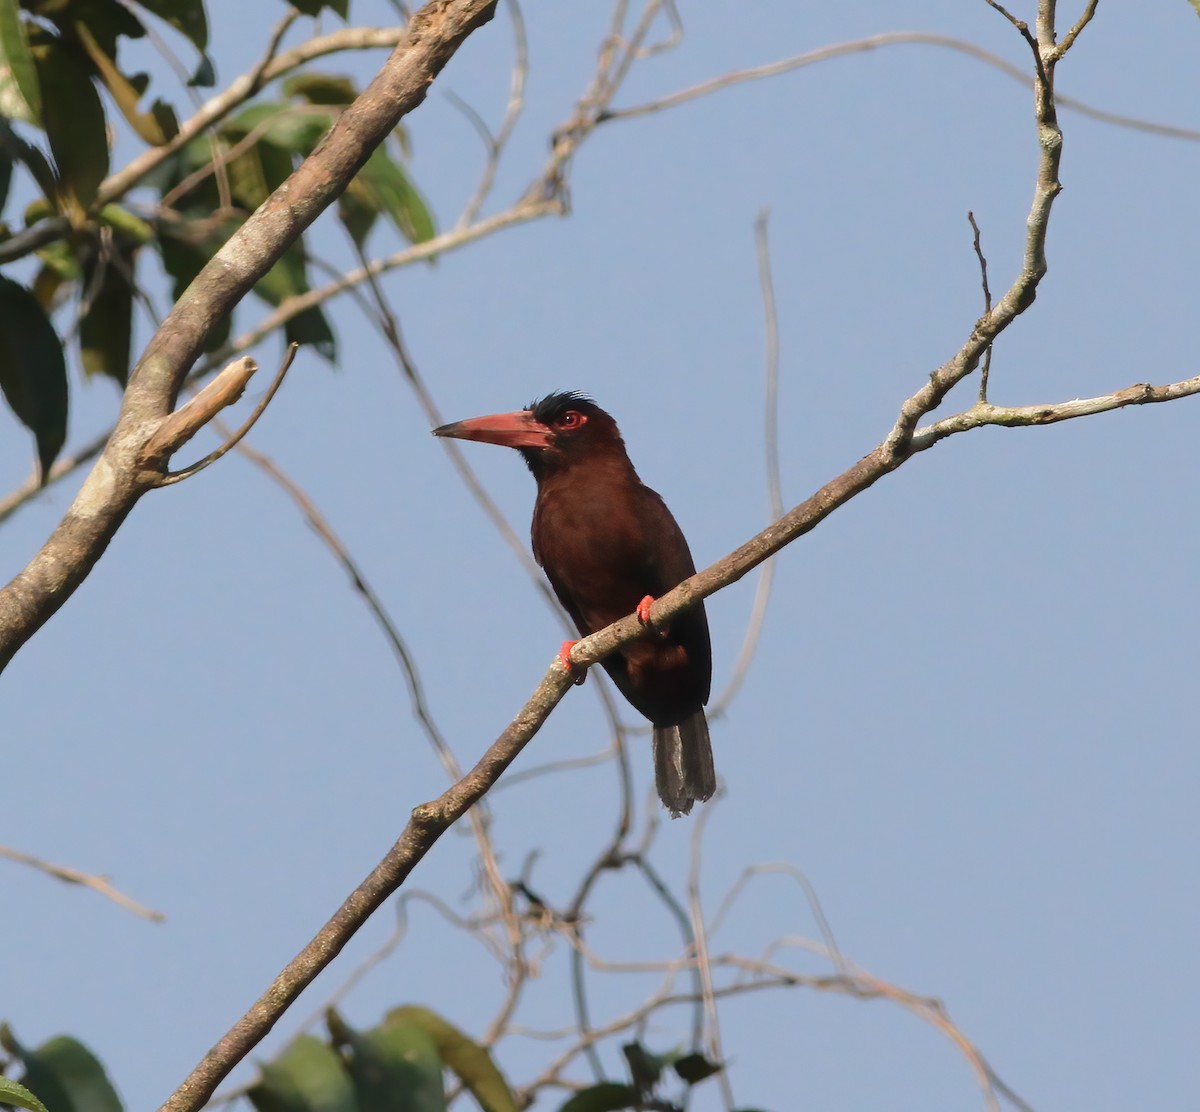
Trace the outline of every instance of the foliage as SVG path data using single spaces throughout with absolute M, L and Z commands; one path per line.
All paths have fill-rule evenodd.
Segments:
M 428 1008 L 409 1006 L 392 1009 L 381 1024 L 359 1032 L 331 1010 L 328 1014 L 329 1041 L 301 1034 L 275 1059 L 261 1064 L 259 1078 L 246 1095 L 259 1112 L 444 1112 L 447 1106 L 444 1076 L 449 1070 L 473 1096 L 482 1112 L 517 1112 L 517 1100 L 487 1050 Z M 20 1084 L 0 1076 L 0 1102 L 37 1112 L 122 1112 L 123 1107 L 99 1060 L 78 1039 L 58 1035 L 35 1049 L 24 1048 L 6 1024 L 0 1027 L 0 1044 L 24 1069 Z
M 630 1082 L 624 1083 L 607 1081 L 582 1089 L 561 1106 L 559 1112 L 624 1112 L 648 1107 L 673 1112 L 686 1108 L 686 1100 L 671 1101 L 659 1091 L 666 1077 L 672 1071 L 688 1088 L 720 1072 L 723 1066 L 698 1053 L 683 1054 L 680 1050 L 655 1055 L 637 1042 L 623 1045 L 622 1049 L 630 1075 Z
M 9 261 L 36 253 L 39 267 L 28 287 L 6 278 L 0 292 L 0 385 L 9 408 L 35 437 L 39 474 L 44 478 L 66 439 L 69 389 L 60 337 L 74 337 L 82 372 L 126 383 L 133 362 L 134 308 L 146 299 L 142 288 L 145 248 L 159 255 L 177 298 L 232 233 L 294 170 L 359 93 L 350 78 L 304 69 L 291 74 L 276 97 L 264 96 L 208 131 L 182 132 L 175 108 L 159 97 L 144 105 L 150 78 L 143 72 L 129 72 L 122 59 L 122 44 L 148 36 L 148 21 L 163 21 L 188 41 L 199 58 L 189 84 L 212 85 L 215 70 L 207 54 L 209 23 L 203 0 L 143 0 L 129 7 L 117 0 L 0 0 L 0 216 L 12 197 L 14 172 L 22 173 L 36 194 L 17 221 L 0 222 L 0 256 Z M 404 168 L 407 140 L 398 130 L 392 150 L 377 148 L 339 204 L 339 217 L 360 251 L 380 214 L 390 220 L 409 243 L 423 242 L 436 234 L 431 210 Z M 102 91 L 138 143 L 171 151 L 137 183 L 153 195 L 134 204 L 108 186 L 115 136 Z M 299 239 L 256 287 L 257 295 L 272 308 L 310 290 L 309 259 Z M 284 328 L 284 341 L 313 345 L 329 361 L 337 359 L 336 338 L 321 309 L 314 307 L 291 318 Z M 326 8 L 346 19 L 349 0 L 309 0 L 294 7 L 314 17 Z M 226 317 L 209 334 L 208 351 L 226 342 L 233 322 Z
M 0 1087 L 0 1097 L 18 1107 L 33 1109 L 49 1109 L 53 1112 L 121 1112 L 122 1104 L 98 1059 L 79 1041 L 68 1036 L 55 1036 L 33 1050 L 20 1044 L 8 1024 L 0 1024 L 0 1046 L 23 1066 L 21 1088 L 35 1097 L 35 1101 L 22 1103 L 18 1093 Z
M 380 1025 L 359 1032 L 332 1009 L 326 1014 L 329 1040 L 301 1033 L 274 1059 L 260 1064 L 260 1076 L 246 1095 L 258 1112 L 446 1112 L 445 1074 L 450 1072 L 474 1098 L 482 1112 L 518 1112 L 518 1101 L 487 1050 L 429 1008 L 405 1005 L 391 1010 Z M 0 1076 L 0 1098 L 13 1106 L 39 1112 L 120 1112 L 123 1107 L 99 1060 L 80 1042 L 68 1036 L 56 1036 L 34 1050 L 23 1048 L 7 1025 L 1 1025 L 0 1045 L 22 1064 L 25 1072 L 20 1085 Z M 560 1106 L 560 1112 L 621 1112 L 648 1106 L 666 1110 L 683 1109 L 685 1102 L 666 1099 L 659 1091 L 669 1072 L 690 1088 L 723 1069 L 697 1052 L 654 1054 L 635 1041 L 622 1047 L 630 1075 L 629 1082 L 603 1082 L 580 1090 Z

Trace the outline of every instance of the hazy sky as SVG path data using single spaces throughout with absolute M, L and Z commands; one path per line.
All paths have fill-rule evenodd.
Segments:
M 890 983 L 939 1000 L 1004 1080 L 1037 1110 L 1183 1108 L 1194 1102 L 1199 750 L 1195 720 L 1200 528 L 1193 483 L 1200 402 L 1185 400 L 1037 430 L 978 430 L 912 460 L 783 553 L 753 670 L 712 736 L 725 789 L 704 830 L 702 885 L 710 913 L 746 865 L 786 861 L 812 880 L 844 956 Z M 1038 156 L 1029 89 L 961 53 L 912 44 L 856 55 L 597 130 L 571 167 L 572 215 L 512 229 L 384 280 L 413 354 L 447 420 L 517 407 L 553 389 L 584 388 L 615 414 L 641 476 L 664 495 L 705 566 L 765 525 L 763 325 L 751 226 L 769 206 L 782 352 L 779 411 L 783 498 L 790 507 L 876 446 L 907 396 L 961 346 L 982 306 L 967 210 L 978 218 L 996 292 L 1017 274 Z M 71 1031 L 102 1057 L 131 1110 L 157 1106 L 390 846 L 413 806 L 441 792 L 447 780 L 414 721 L 401 671 L 345 576 L 284 494 L 244 459 L 232 455 L 200 477 L 144 498 L 87 582 L 4 673 L 5 844 L 102 874 L 169 917 L 158 926 L 20 866 L 0 863 L 5 898 L 0 1000 L 23 1042 Z M 338 369 L 305 351 L 253 437 L 321 506 L 383 598 L 418 659 L 432 712 L 464 764 L 491 742 L 539 681 L 562 637 L 554 617 L 453 471 L 384 344 L 348 300 L 330 310 L 341 342 Z M 998 343 L 990 379 L 997 404 L 1052 402 L 1195 375 L 1198 145 L 1107 125 L 1065 110 L 1062 179 L 1038 302 Z M 795 988 L 730 999 L 720 1011 L 739 1106 L 955 1110 L 985 1106 L 967 1062 L 947 1037 L 898 1006 Z M 637 65 L 616 103 L 630 106 L 714 75 L 861 36 L 915 29 L 960 37 L 1027 68 L 1028 49 L 984 0 L 759 3 L 682 6 L 683 43 Z M 1200 22 L 1186 0 L 1105 3 L 1057 74 L 1059 91 L 1114 112 L 1195 128 Z M 495 838 L 506 878 L 539 850 L 531 885 L 560 907 L 612 832 L 619 778 L 608 764 L 524 782 L 494 794 Z M 503 14 L 467 42 L 410 120 L 412 171 L 448 227 L 473 189 L 482 159 L 479 138 L 445 94 L 454 91 L 496 126 L 507 96 L 512 37 Z M 404 944 L 341 1004 L 349 1021 L 367 1027 L 396 1003 L 425 1003 L 479 1035 L 504 995 L 502 973 L 477 943 L 413 903 Z M 592 73 L 606 6 L 528 2 L 529 103 L 485 212 L 519 197 Z M 607 960 L 668 960 L 681 949 L 673 919 L 634 876 L 602 879 L 588 941 Z M 821 936 L 798 885 L 776 874 L 753 881 L 710 946 L 759 957 L 774 939 Z M 600 751 L 608 736 L 592 681 L 568 695 L 516 768 Z M 211 3 L 221 82 L 251 67 L 281 6 Z M 0 529 L 0 574 L 19 571 L 68 506 L 79 477 L 55 487 Z M 524 539 L 535 488 L 515 453 L 467 444 L 488 490 Z M 463 914 L 472 909 L 473 844 L 452 832 L 411 878 Z M 393 928 L 386 907 L 261 1048 L 275 1051 Z M 718 691 L 728 678 L 752 604 L 753 577 L 709 600 Z M 565 945 L 556 940 L 518 1022 L 542 1029 L 571 1024 Z M 660 829 L 651 859 L 677 894 L 685 893 L 693 816 Z M 69 445 L 84 443 L 116 415 L 111 383 L 76 386 Z M 594 974 L 593 1014 L 600 1023 L 634 1007 L 658 978 Z M 515 1036 L 497 1054 L 514 1083 L 538 1073 L 554 1046 Z M 24 480 L 31 456 L 25 432 L 0 415 L 3 490 Z M 662 1014 L 644 1037 L 658 1050 L 687 1042 L 690 1014 Z M 323 68 L 369 79 L 382 54 L 335 58 Z M 638 801 L 652 786 L 647 738 L 633 739 Z M 830 965 L 797 949 L 774 957 L 801 973 L 828 973 Z M 389 23 L 390 5 L 353 0 L 355 23 Z M 330 217 L 312 241 L 330 259 L 346 254 Z M 696 1112 L 721 1107 L 712 1082 L 697 1091 Z M 276 340 L 254 353 L 269 368 L 280 356 Z M 972 379 L 943 408 L 970 406 Z M 371 251 L 397 247 L 381 228 Z

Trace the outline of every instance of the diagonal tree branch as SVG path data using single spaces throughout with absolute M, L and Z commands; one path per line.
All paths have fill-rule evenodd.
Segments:
M 403 38 L 370 86 L 340 117 L 315 150 L 218 251 L 190 285 L 152 339 L 131 375 L 118 423 L 103 452 L 63 520 L 33 560 L 0 593 L 0 669 L 61 606 L 85 578 L 140 497 L 157 483 L 155 474 L 137 466 L 141 449 L 173 408 L 184 378 L 201 351 L 212 326 L 227 314 L 296 239 L 338 195 L 374 149 L 424 99 L 430 85 L 469 34 L 493 17 L 496 0 L 433 0 L 414 15 Z

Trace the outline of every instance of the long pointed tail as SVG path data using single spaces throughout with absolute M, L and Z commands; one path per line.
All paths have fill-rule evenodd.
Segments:
M 657 790 L 661 800 L 674 817 L 690 813 L 694 802 L 708 800 L 717 789 L 710 737 L 704 712 L 700 709 L 690 718 L 677 725 L 653 728 L 653 743 Z

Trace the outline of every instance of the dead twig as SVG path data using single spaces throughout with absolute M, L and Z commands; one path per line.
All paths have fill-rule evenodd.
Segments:
M 120 891 L 103 875 L 90 874 L 69 866 L 55 864 L 5 845 L 0 845 L 0 856 L 31 867 L 63 882 L 78 885 L 98 893 L 136 915 L 153 922 L 162 922 L 166 920 L 165 914 L 137 902 Z

